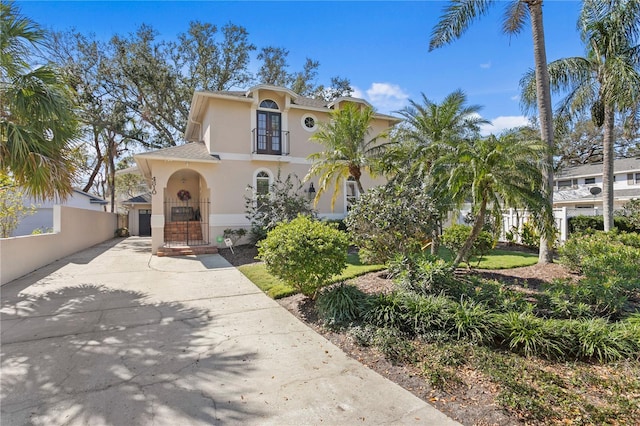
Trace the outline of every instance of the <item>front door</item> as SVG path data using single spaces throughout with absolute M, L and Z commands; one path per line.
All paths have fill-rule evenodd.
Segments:
M 282 132 L 281 131 L 281 114 L 277 112 L 257 111 L 257 118 L 258 129 L 257 136 L 257 153 L 260 154 L 281 155 L 282 150 L 281 145 Z
M 139 212 L 139 236 L 151 236 L 151 224 L 150 226 L 151 210 L 149 209 L 140 209 Z

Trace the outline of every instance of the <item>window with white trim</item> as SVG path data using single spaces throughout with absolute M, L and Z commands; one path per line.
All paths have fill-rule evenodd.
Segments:
M 592 178 L 585 178 L 585 183 L 586 185 L 595 184 L 595 177 L 590 177 Z
M 353 177 L 349 177 L 345 182 L 345 208 L 346 206 L 345 212 L 348 213 L 352 207 L 352 205 L 356 202 L 359 197 L 359 192 L 356 181 Z
M 259 208 L 261 204 L 260 196 L 268 195 L 270 191 L 270 187 L 272 180 L 271 173 L 266 170 L 258 170 L 254 176 L 254 197 Z
M 312 114 L 307 113 L 302 116 L 301 120 L 301 124 L 304 130 L 311 132 L 315 131 L 317 128 L 317 118 Z

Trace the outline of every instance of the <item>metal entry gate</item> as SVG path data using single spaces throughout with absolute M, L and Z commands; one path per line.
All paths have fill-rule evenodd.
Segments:
M 165 200 L 164 215 L 165 213 L 164 242 L 166 247 L 184 246 L 209 245 L 209 199 L 183 201 L 176 199 Z

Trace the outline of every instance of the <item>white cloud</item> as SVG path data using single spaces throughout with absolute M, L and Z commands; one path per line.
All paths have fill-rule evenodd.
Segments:
M 361 98 L 367 100 L 378 112 L 385 113 L 390 113 L 403 108 L 407 103 L 409 96 L 399 85 L 390 83 L 373 83 L 370 87 L 363 92 L 362 90 L 357 87 L 353 86 L 353 97 Z
M 354 86 L 352 86 L 353 91 L 352 93 L 352 97 L 364 99 L 364 94 L 358 87 Z
M 514 101 L 518 101 L 520 100 L 520 96 L 519 95 L 515 95 L 509 98 Z
M 500 116 L 490 120 L 492 124 L 481 126 L 481 134 L 484 136 L 491 134 L 498 134 L 508 129 L 525 126 L 530 124 L 528 119 L 523 116 Z
M 486 62 L 488 63 L 482 63 L 480 64 L 480 68 L 484 69 L 488 69 L 491 68 L 492 65 L 491 62 Z

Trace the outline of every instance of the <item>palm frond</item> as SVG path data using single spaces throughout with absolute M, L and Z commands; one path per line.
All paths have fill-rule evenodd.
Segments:
M 494 0 L 452 0 L 445 9 L 443 14 L 440 18 L 431 35 L 429 46 L 430 51 L 448 44 L 462 35 L 473 21 L 486 13 Z

